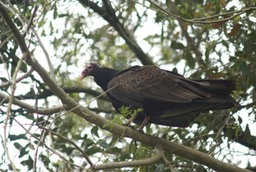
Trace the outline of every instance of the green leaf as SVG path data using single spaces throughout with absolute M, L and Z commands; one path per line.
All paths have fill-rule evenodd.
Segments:
M 21 148 L 20 151 L 19 158 L 20 158 L 28 154 L 29 152 L 27 149 L 28 145 L 29 147 L 29 142 L 26 146 Z
M 39 157 L 41 161 L 42 162 L 43 162 L 45 166 L 49 166 L 50 162 L 51 162 L 48 156 L 46 156 L 42 154 L 40 154 Z
M 122 149 L 115 147 L 111 147 L 113 148 L 108 149 L 108 152 L 115 154 L 120 154 L 118 153 L 122 152 Z
M 182 43 L 174 41 L 173 40 L 170 47 L 174 49 L 184 49 L 185 47 Z
M 94 146 L 88 149 L 85 150 L 87 151 L 85 151 L 88 156 L 92 155 L 96 153 L 98 153 L 104 151 L 100 148 L 96 146 Z
M 238 118 L 239 123 L 240 125 L 243 121 L 241 117 L 239 115 Z
M 28 167 L 28 168 L 30 171 L 33 167 L 33 160 L 30 155 L 27 160 L 21 161 L 21 164 Z
M 0 80 L 3 82 L 8 82 L 10 80 L 6 79 L 8 78 L 0 77 Z M 1 62 L 0 61 L 0 63 L 1 63 Z
M 161 163 L 160 165 L 159 163 L 154 171 L 155 172 L 160 172 L 164 171 L 165 165 Z
M 91 139 L 86 139 L 85 144 L 85 148 L 91 147 L 90 146 L 95 144 L 95 142 Z
M 184 56 L 186 60 L 188 66 L 193 69 L 195 68 L 195 60 L 192 55 L 191 52 L 187 51 L 188 52 L 185 52 Z
M 107 141 L 102 139 L 97 142 L 102 148 L 107 149 L 109 148 L 109 144 L 106 142 Z
M 69 155 L 73 152 L 74 148 L 72 147 L 67 147 L 62 151 L 64 152 L 68 155 Z
M 242 72 L 246 75 L 250 75 L 251 72 L 250 71 L 247 64 L 245 64 L 247 63 L 243 61 L 239 64 L 241 65 L 239 66 Z
M 9 137 L 10 141 L 18 140 L 21 139 L 25 139 L 26 141 L 27 137 L 24 135 L 26 134 L 14 135 L 10 134 Z
M 59 18 L 68 17 L 68 14 L 64 13 L 65 14 L 59 14 L 58 16 Z
M 15 142 L 14 145 L 15 148 L 19 150 L 22 146 L 19 144 L 21 143 Z
M 53 18 L 56 19 L 58 15 L 58 13 L 57 6 L 55 4 L 53 11 Z
M 244 134 L 245 132 L 245 137 L 248 142 L 251 138 L 251 133 L 249 127 L 249 125 L 247 124 L 245 130 Z
M 98 132 L 98 128 L 99 130 L 98 126 L 94 126 L 93 128 L 92 126 L 91 132 L 92 134 L 98 137 L 99 137 Z

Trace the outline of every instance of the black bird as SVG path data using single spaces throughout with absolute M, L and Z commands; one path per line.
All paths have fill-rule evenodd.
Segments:
M 169 126 L 182 127 L 186 127 L 202 112 L 206 112 L 210 110 L 225 109 L 233 107 L 237 102 L 229 95 L 235 88 L 234 82 L 230 80 L 192 80 L 184 78 L 183 76 L 171 71 L 164 70 L 152 65 L 136 66 L 120 71 L 111 68 L 101 67 L 95 63 L 89 63 L 82 73 L 80 78 L 84 78 L 87 76 L 93 76 L 96 83 L 104 90 L 111 101 L 114 108 L 119 112 L 121 107 L 129 107 L 129 109 L 133 110 L 141 108 L 143 112 L 139 112 L 135 117 L 130 117 L 129 122 L 134 122 L 140 125 L 139 129 L 141 130 L 147 123 L 151 123 Z

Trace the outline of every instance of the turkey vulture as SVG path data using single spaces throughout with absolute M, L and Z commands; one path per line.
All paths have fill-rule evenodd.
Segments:
M 235 100 L 229 95 L 235 88 L 234 82 L 230 80 L 192 80 L 184 78 L 183 76 L 171 71 L 164 70 L 152 65 L 136 66 L 120 71 L 105 67 L 101 67 L 95 63 L 91 63 L 86 66 L 81 75 L 81 79 L 87 76 L 93 76 L 96 83 L 104 90 L 111 101 L 114 108 L 119 112 L 121 107 L 128 107 L 133 110 L 140 108 L 143 110 L 134 117 L 130 117 L 129 122 L 134 122 L 140 125 L 139 129 L 141 130 L 147 123 L 151 123 L 169 126 L 186 127 L 202 112 L 206 112 L 210 110 L 231 108 L 236 104 Z

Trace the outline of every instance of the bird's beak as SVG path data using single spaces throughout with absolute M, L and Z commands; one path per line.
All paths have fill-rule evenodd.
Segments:
M 88 76 L 88 73 L 86 68 L 81 74 L 80 77 L 81 80 L 87 76 Z
M 81 74 L 80 77 L 81 80 L 85 77 Z

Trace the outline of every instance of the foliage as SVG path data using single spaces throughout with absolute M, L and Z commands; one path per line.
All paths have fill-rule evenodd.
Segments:
M 5 9 L 25 41 L 31 55 L 44 67 L 55 82 L 67 92 L 70 97 L 89 109 L 119 124 L 126 119 L 116 115 L 108 100 L 90 79 L 79 81 L 79 75 L 87 61 L 95 61 L 105 66 L 121 69 L 137 64 L 152 64 L 168 70 L 177 68 L 179 73 L 194 79 L 232 79 L 236 81 L 237 89 L 233 94 L 239 105 L 233 109 L 202 114 L 189 128 L 169 128 L 158 125 L 149 125 L 144 129 L 145 133 L 190 147 L 220 160 L 245 168 L 250 166 L 251 161 L 247 161 L 244 156 L 255 158 L 256 138 L 254 130 L 256 118 L 255 114 L 256 96 L 255 88 L 256 82 L 254 75 L 256 71 L 256 30 L 255 26 L 256 18 L 256 1 L 213 0 L 188 1 L 184 0 L 159 1 L 90 1 L 86 0 L 74 1 L 48 1 L 9 0 L 0 2 L 1 8 Z M 90 168 L 93 163 L 125 162 L 150 158 L 154 155 L 154 150 L 149 146 L 124 137 L 116 135 L 106 131 L 99 126 L 86 121 L 71 110 L 64 110 L 66 106 L 53 90 L 49 89 L 49 83 L 44 82 L 34 67 L 30 65 L 20 48 L 14 29 L 9 27 L 1 9 L 0 25 L 0 91 L 0 112 L 1 140 L 2 146 L 0 166 L 0 171 L 16 170 L 61 171 L 73 171 L 77 169 Z M 169 171 L 175 169 L 179 171 L 210 171 L 209 167 L 186 158 L 165 152 L 164 159 L 146 166 L 130 167 L 114 170 L 119 171 Z M 243 145 L 246 149 L 241 151 L 234 148 L 238 144 Z M 124 109 L 122 114 L 134 115 L 128 109 Z M 236 156 L 238 152 L 243 156 Z

